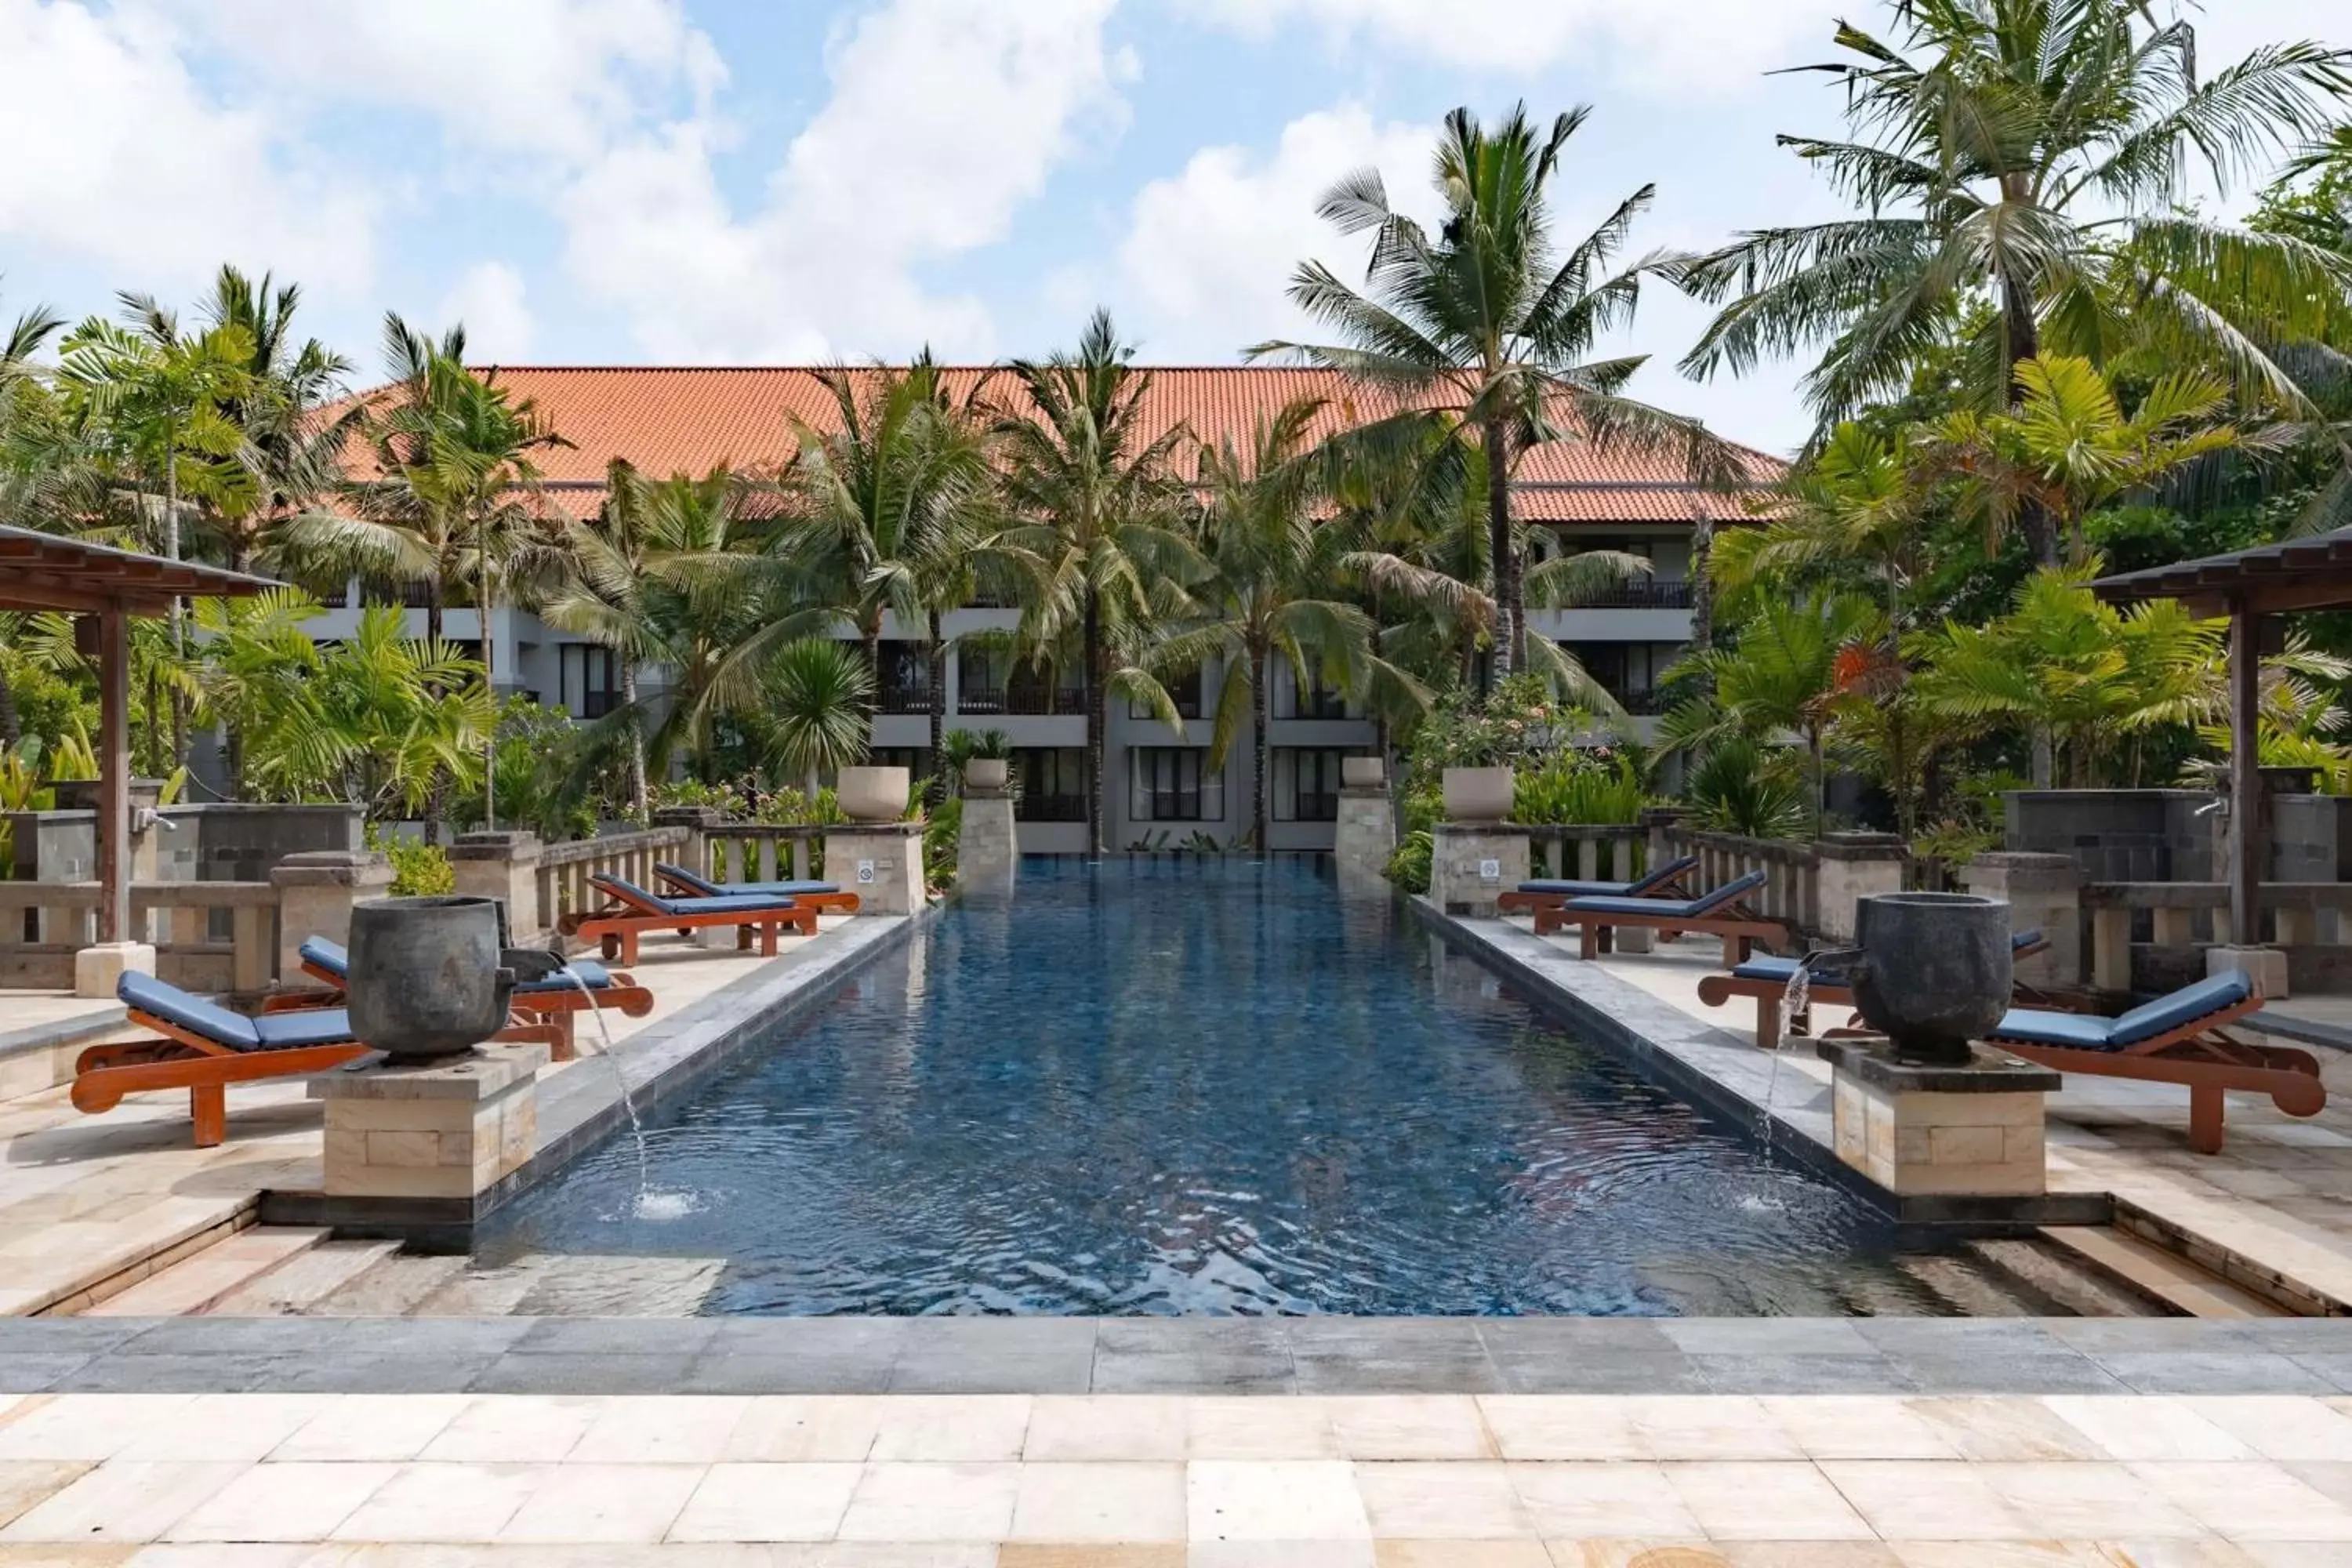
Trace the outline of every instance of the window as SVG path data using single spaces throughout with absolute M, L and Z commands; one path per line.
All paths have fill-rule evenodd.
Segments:
M 877 645 L 877 710 L 886 714 L 921 714 L 930 712 L 929 649 L 923 645 L 903 641 L 886 641 Z
M 1202 705 L 1203 684 L 1203 669 L 1197 666 L 1185 675 L 1164 679 L 1162 683 L 1172 700 L 1179 717 L 1189 720 L 1202 718 Z M 1143 703 L 1137 701 L 1129 704 L 1129 717 L 1138 720 L 1150 720 L 1155 716 L 1151 709 Z
M 965 647 L 959 651 L 959 690 L 957 712 L 971 715 L 1084 715 L 1087 710 L 1079 677 L 1014 661 L 1009 650 Z
M 930 775 L 929 752 L 929 747 L 877 747 L 870 750 L 869 761 L 873 766 L 901 766 L 908 768 L 911 779 L 920 781 Z
M 1192 822 L 1222 820 L 1224 815 L 1223 774 L 1207 769 L 1204 748 L 1140 747 L 1130 749 L 1130 818 L 1138 822 Z
M 1013 751 L 1012 772 L 1020 783 L 1014 810 L 1016 820 L 1034 822 L 1085 822 L 1087 818 L 1087 790 L 1085 775 L 1085 751 L 1080 748 L 1024 748 Z
M 569 643 L 560 645 L 560 687 L 562 705 L 574 717 L 585 721 L 600 720 L 621 704 L 619 662 L 613 649 L 591 644 Z
M 1311 671 L 1302 675 L 1284 660 L 1276 660 L 1274 672 L 1273 717 L 1279 719 L 1309 720 L 1339 720 L 1348 717 L 1344 694 L 1321 683 L 1319 676 Z
M 1272 807 L 1275 821 L 1337 822 L 1343 751 L 1331 749 L 1276 748 L 1273 752 L 1274 777 Z

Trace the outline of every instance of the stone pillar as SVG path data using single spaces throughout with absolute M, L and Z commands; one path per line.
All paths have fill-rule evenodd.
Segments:
M 688 840 L 677 849 L 677 863 L 705 877 L 712 874 L 707 835 L 725 820 L 724 813 L 713 806 L 666 806 L 657 808 L 651 815 L 651 826 L 656 828 L 680 826 L 688 829 Z
M 1683 807 L 1664 806 L 1643 808 L 1639 815 L 1639 824 L 1645 832 L 1646 869 L 1654 869 L 1677 858 L 1677 852 L 1670 840 L 1670 834 L 1685 815 Z
M 1981 854 L 1960 871 L 1966 890 L 2009 902 L 2011 932 L 2039 929 L 2049 945 L 2044 952 L 2017 962 L 2017 977 L 2032 985 L 2072 989 L 2084 984 L 2081 868 L 2071 856 L 2032 852 L 1990 852 Z
M 2284 1000 L 2290 997 L 2287 952 L 2281 947 L 2248 947 L 2217 946 L 2206 950 L 2208 977 L 2231 972 L 2246 973 L 2256 994 L 2267 1000 Z
M 1500 896 L 1530 878 L 1531 839 L 1527 828 L 1516 825 L 1444 823 L 1434 828 L 1431 898 L 1445 913 L 1482 918 L 1496 918 Z
M 312 1080 L 310 1094 L 324 1102 L 323 1190 L 331 1198 L 472 1199 L 520 1168 L 536 1148 L 536 1074 L 549 1061 L 549 1049 L 537 1044 L 501 1044 L 483 1047 L 471 1055 L 426 1065 L 328 1074 Z
M 539 945 L 549 940 L 553 922 L 539 906 L 539 868 L 544 847 L 533 832 L 498 830 L 460 834 L 449 853 L 457 894 L 497 898 L 506 904 L 509 942 L 518 945 Z
M 1384 782 L 1365 785 L 1344 784 L 1339 794 L 1334 847 L 1334 856 L 1339 889 L 1344 895 L 1387 896 L 1389 889 L 1385 873 L 1397 844 L 1394 803 Z
M 1850 942 L 1855 938 L 1858 903 L 1864 897 L 1902 891 L 1908 858 L 1908 847 L 1898 835 L 1875 833 L 1835 833 L 1824 835 L 1816 847 L 1816 917 L 1821 935 L 1833 942 Z
M 909 915 L 925 907 L 926 892 L 922 856 L 922 824 L 910 822 L 882 824 L 865 823 L 830 827 L 825 839 L 826 879 L 859 897 L 861 915 Z
M 1832 1066 L 1833 1145 L 1841 1161 L 1897 1196 L 2041 1196 L 2045 1191 L 2044 1098 L 2062 1086 L 2059 1072 L 1979 1047 L 1972 1064 L 1965 1067 L 1922 1067 L 1895 1062 L 1883 1036 L 1822 1041 L 1816 1048 Z
M 958 849 L 958 885 L 966 894 L 1009 895 L 1016 879 L 1018 855 L 1013 801 L 1008 788 L 983 788 L 967 784 L 963 794 L 962 816 Z
M 287 856 L 269 874 L 279 896 L 279 975 L 281 984 L 289 984 L 299 972 L 299 948 L 306 937 L 318 936 L 346 945 L 349 941 L 352 907 L 357 902 L 387 896 L 394 874 L 383 855 L 364 851 L 307 851 Z

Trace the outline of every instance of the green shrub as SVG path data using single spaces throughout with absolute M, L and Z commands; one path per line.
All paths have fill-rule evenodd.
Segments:
M 422 897 L 446 895 L 455 892 L 454 868 L 442 847 L 386 836 L 371 824 L 364 832 L 368 847 L 386 855 L 394 874 L 390 892 L 394 897 Z
M 927 885 L 933 889 L 944 889 L 952 885 L 956 878 L 964 802 L 961 796 L 951 797 L 931 808 L 923 833 L 923 853 Z
M 1519 772 L 1516 780 L 1514 820 L 1527 825 L 1630 825 L 1636 822 L 1646 800 L 1640 767 L 1628 753 L 1565 752 L 1538 767 Z
M 1433 859 L 1433 835 L 1426 829 L 1416 829 L 1406 834 L 1392 855 L 1386 869 L 1387 879 L 1401 890 L 1410 894 L 1426 893 L 1431 886 Z
M 1757 838 L 1799 837 L 1808 833 L 1811 819 L 1811 797 L 1797 754 L 1789 748 L 1766 748 L 1750 740 L 1740 739 L 1723 742 L 1713 747 L 1686 780 L 1685 795 L 1699 828 Z

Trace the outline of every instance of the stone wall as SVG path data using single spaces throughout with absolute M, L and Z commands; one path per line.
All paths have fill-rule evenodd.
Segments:
M 2087 881 L 2210 881 L 2218 877 L 2217 830 L 2219 812 L 2197 813 L 2217 799 L 2211 793 L 2179 789 L 2033 790 L 2005 795 L 2005 849 L 2013 852 L 2063 854 L 2074 857 Z

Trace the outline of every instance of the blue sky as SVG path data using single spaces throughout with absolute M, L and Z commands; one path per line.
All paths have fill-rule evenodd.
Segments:
M 42 300 L 72 314 L 108 307 L 117 287 L 191 300 L 222 259 L 301 279 L 310 326 L 372 372 L 384 308 L 436 327 L 463 318 L 481 357 L 543 363 L 756 363 L 898 355 L 927 341 L 950 359 L 1043 352 L 1072 340 L 1094 303 L 1108 304 L 1152 361 L 1221 363 L 1254 340 L 1303 333 L 1281 290 L 1298 258 L 1359 258 L 1312 217 L 1315 195 L 1349 169 L 1375 163 L 1404 205 L 1422 203 L 1435 122 L 1459 102 L 1495 114 L 1522 97 L 1542 113 L 1593 103 L 1558 193 L 1563 226 L 1581 229 L 1644 182 L 1660 187 L 1635 248 L 1700 247 L 1742 227 L 1827 215 L 1834 205 L 1771 133 L 1833 129 L 1836 103 L 1820 85 L 1763 70 L 1823 58 L 1835 15 L 1885 20 L 1872 0 L 0 0 L 0 146 L 1 312 Z M 1618 350 L 1655 354 L 1636 390 L 1748 441 L 1785 449 L 1805 433 L 1790 366 L 1701 386 L 1673 370 L 1705 313 L 1658 287 Z M 2352 8 L 2339 0 L 2214 0 L 2197 15 L 2209 68 L 2263 41 L 2313 33 L 2352 45 Z

